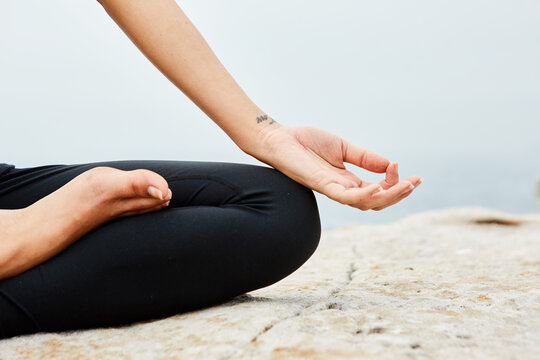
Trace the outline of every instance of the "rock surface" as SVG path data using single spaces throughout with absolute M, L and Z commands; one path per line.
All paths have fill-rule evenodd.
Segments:
M 254 359 L 538 359 L 540 355 L 540 214 L 515 216 L 481 208 L 456 208 L 413 215 L 396 222 L 382 225 L 354 225 L 324 232 L 318 250 L 299 270 L 276 284 L 238 297 L 227 303 L 202 310 L 124 327 L 22 336 L 0 341 L 0 359 L 7 359 Z

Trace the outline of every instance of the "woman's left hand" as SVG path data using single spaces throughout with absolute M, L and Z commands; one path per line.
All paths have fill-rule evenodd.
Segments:
M 329 132 L 313 127 L 289 127 L 276 124 L 275 128 L 269 126 L 262 136 L 259 149 L 253 156 L 280 171 L 292 179 L 338 202 L 363 210 L 380 210 L 398 202 L 411 194 L 413 189 L 421 183 L 422 179 L 418 176 L 413 176 L 404 181 L 399 181 L 397 162 L 392 163 L 384 157 L 347 141 Z M 350 163 L 375 173 L 386 173 L 386 178 L 377 184 L 362 180 L 345 168 L 344 162 Z

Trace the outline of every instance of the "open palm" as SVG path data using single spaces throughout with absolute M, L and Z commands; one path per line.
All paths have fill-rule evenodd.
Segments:
M 373 152 L 350 143 L 338 136 L 324 130 L 313 127 L 291 127 L 281 126 L 266 133 L 263 140 L 265 152 L 256 156 L 260 160 L 272 166 L 294 180 L 340 203 L 349 205 L 362 210 L 380 210 L 398 202 L 412 193 L 412 189 L 420 184 L 422 180 L 417 176 L 413 176 L 404 181 L 399 181 L 397 163 L 392 163 L 384 157 Z M 361 179 L 345 168 L 344 162 L 350 163 L 376 173 L 386 173 L 385 179 L 376 184 Z

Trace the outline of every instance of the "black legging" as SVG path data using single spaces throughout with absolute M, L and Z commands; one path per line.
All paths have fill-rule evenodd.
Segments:
M 0 338 L 30 333 L 117 326 L 144 320 L 160 318 L 221 303 L 241 294 L 273 284 L 296 270 L 313 254 L 319 242 L 321 229 L 316 201 L 312 191 L 272 168 L 243 164 L 210 162 L 146 161 L 116 161 L 71 165 L 52 165 L 28 168 L 15 168 L 0 177 L 0 209 L 23 208 L 56 190 L 81 173 L 96 166 L 108 166 L 123 170 L 148 169 L 157 172 L 167 180 L 173 196 L 169 206 L 156 212 L 115 219 L 89 232 L 56 256 L 16 276 L 0 281 Z

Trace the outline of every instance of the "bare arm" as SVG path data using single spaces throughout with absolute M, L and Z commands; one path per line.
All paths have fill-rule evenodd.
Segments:
M 229 135 L 232 140 L 245 152 L 272 166 L 294 180 L 339 202 L 363 210 L 379 210 L 396 203 L 409 195 L 414 187 L 421 183 L 420 177 L 414 176 L 400 182 L 396 163 L 392 163 L 384 157 L 373 152 L 355 145 L 331 133 L 311 127 L 289 127 L 281 125 L 267 115 L 251 101 L 220 62 L 201 35 L 179 7 L 174 0 L 99 0 L 105 10 L 152 63 Z M 373 172 L 386 174 L 386 178 L 377 184 L 363 181 L 345 168 L 344 161 Z
M 259 131 L 268 126 L 275 127 L 280 125 L 274 121 L 270 126 L 271 120 L 257 122 L 257 118 L 266 114 L 252 102 L 221 63 L 201 35 L 174 0 L 101 0 L 100 3 L 111 17 L 149 60 L 173 83 L 185 94 L 218 125 L 222 128 L 235 143 L 245 152 L 254 152 Z

